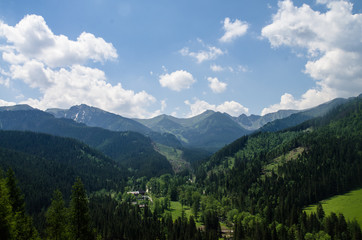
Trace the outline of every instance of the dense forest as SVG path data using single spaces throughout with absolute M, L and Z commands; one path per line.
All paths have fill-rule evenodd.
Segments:
M 135 173 L 133 169 L 112 158 L 76 140 L 29 132 L 5 131 L 0 132 L 0 189 L 0 239 L 208 239 L 362 239 L 361 227 L 357 221 L 346 219 L 343 214 L 332 213 L 327 215 L 319 203 L 316 213 L 307 214 L 302 210 L 308 205 L 338 194 L 362 187 L 362 98 L 356 97 L 334 108 L 322 117 L 310 119 L 296 126 L 276 132 L 259 131 L 239 139 L 221 149 L 209 158 L 192 161 L 191 168 L 175 174 L 171 172 L 157 173 L 141 176 Z M 177 202 L 181 207 L 179 217 L 175 208 Z

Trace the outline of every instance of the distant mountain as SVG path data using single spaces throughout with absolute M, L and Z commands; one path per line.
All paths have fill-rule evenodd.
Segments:
M 200 148 L 211 151 L 215 151 L 227 144 L 242 136 L 250 133 L 251 131 L 247 130 L 241 126 L 227 114 L 223 114 L 209 110 L 201 114 L 191 118 L 176 118 L 171 116 L 163 115 L 150 119 L 136 119 L 136 120 L 155 131 L 170 133 L 174 134 L 185 146 Z
M 58 136 L 74 138 L 79 140 L 95 148 L 115 160 L 122 163 L 126 167 L 132 170 L 134 174 L 142 176 L 154 176 L 166 173 L 172 173 L 172 167 L 165 157 L 155 151 L 152 141 L 141 134 L 134 132 L 115 132 L 96 127 L 89 127 L 83 124 L 74 121 L 70 119 L 56 118 L 51 114 L 38 110 L 30 110 L 22 111 L 4 111 L 0 112 L 0 129 L 7 130 L 19 130 L 46 133 Z
M 306 121 L 317 117 L 321 117 L 325 115 L 330 111 L 335 108 L 351 100 L 356 99 L 354 98 L 345 99 L 341 98 L 337 98 L 335 99 L 330 101 L 313 108 L 302 111 L 292 114 L 288 117 L 270 122 L 259 129 L 262 131 L 266 131 L 273 132 L 278 131 L 292 127 L 302 123 Z
M 67 110 L 61 109 L 49 109 L 46 111 L 58 118 L 68 118 L 80 123 L 84 123 L 88 126 L 94 126 L 115 131 L 133 131 L 138 132 L 150 137 L 153 141 L 168 146 L 174 147 L 181 149 L 183 144 L 185 147 L 200 148 L 213 152 L 241 136 L 251 132 L 241 126 L 228 115 L 212 111 L 207 111 L 195 117 L 182 119 L 166 115 L 161 115 L 151 119 L 130 119 L 92 107 L 82 104 L 83 105 L 74 106 Z
M 12 111 L 27 110 L 33 110 L 35 109 L 30 106 L 25 104 L 18 104 L 20 105 L 8 106 L 4 106 L 0 107 L 0 111 Z
M 49 109 L 45 111 L 52 114 L 57 118 L 66 118 L 71 119 L 77 122 L 86 124 L 88 126 L 99 127 L 113 131 L 133 131 L 138 132 L 144 134 L 150 132 L 151 130 L 138 122 L 131 119 L 127 118 L 105 111 L 98 108 L 92 107 L 91 107 L 84 104 L 80 105 L 74 106 L 67 110 L 63 109 Z
M 113 131 L 132 131 L 137 132 L 150 137 L 153 141 L 169 146 L 176 147 L 180 147 L 181 143 L 177 140 L 175 136 L 165 133 L 161 134 L 158 132 L 153 132 L 151 129 L 136 121 L 128 118 L 123 117 L 119 115 L 108 112 L 98 108 L 92 107 L 83 104 L 81 105 L 74 106 L 69 109 L 57 109 L 55 108 L 46 110 L 46 112 L 50 113 L 57 118 L 64 118 L 71 119 L 79 123 L 83 123 L 88 126 L 95 127 L 99 127 Z
M 266 124 L 275 120 L 282 119 L 288 117 L 292 114 L 299 112 L 301 112 L 297 110 L 279 110 L 279 111 L 272 113 L 267 114 L 263 116 L 256 115 L 252 115 L 248 116 L 244 114 L 243 114 L 238 117 L 233 117 L 233 119 L 246 129 L 250 130 L 254 130 L 258 129 Z

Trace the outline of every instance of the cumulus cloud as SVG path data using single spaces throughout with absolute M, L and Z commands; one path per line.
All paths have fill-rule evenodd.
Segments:
M 232 22 L 229 17 L 225 18 L 223 28 L 225 32 L 223 36 L 218 40 L 221 42 L 230 42 L 237 38 L 242 36 L 245 35 L 248 29 L 249 25 L 247 22 L 244 22 L 237 19 L 236 18 L 234 22 Z
M 207 110 L 211 110 L 220 112 L 225 113 L 227 113 L 232 116 L 238 116 L 244 113 L 244 114 L 248 114 L 249 110 L 245 107 L 239 103 L 234 101 L 226 101 L 223 103 L 219 105 L 214 105 L 202 100 L 196 99 L 195 99 L 194 103 L 192 103 L 188 100 L 184 101 L 186 102 L 184 103 L 190 107 L 190 112 L 187 117 L 190 117 L 195 116 L 202 113 Z
M 225 91 L 227 87 L 227 84 L 224 82 L 219 81 L 218 78 L 214 77 L 216 78 L 209 77 L 207 80 L 209 81 L 209 86 L 211 90 L 215 93 L 221 93 Z
M 185 89 L 189 89 L 193 83 L 197 82 L 196 81 L 192 75 L 192 74 L 186 71 L 182 70 L 178 70 L 170 74 L 166 73 L 167 74 L 160 75 L 160 77 L 159 81 L 162 87 L 166 87 L 172 90 L 176 91 L 180 91 Z
M 224 54 L 225 54 L 225 52 L 218 48 L 214 46 L 209 46 L 205 47 L 208 49 L 204 50 L 201 50 L 197 52 L 194 52 L 190 51 L 188 47 L 185 47 L 180 50 L 180 54 L 183 56 L 188 56 L 193 58 L 198 62 L 196 63 L 201 63 L 205 61 L 211 60 L 215 60 L 218 57 Z
M 90 60 L 97 62 L 103 62 L 107 60 L 113 60 L 118 57 L 117 52 L 111 43 L 107 43 L 104 39 L 95 37 L 93 34 L 84 32 L 78 37 L 76 41 L 70 40 L 65 35 L 56 35 L 50 30 L 42 16 L 34 15 L 27 15 L 17 24 L 13 27 L 8 25 L 0 21 L 0 37 L 5 37 L 7 42 L 11 47 L 3 53 L 3 58 L 10 63 L 15 64 L 23 63 L 31 59 L 37 59 L 51 67 L 56 67 L 69 66 L 75 64 L 83 64 Z
M 335 92 L 331 89 L 324 89 L 324 91 L 320 91 L 315 89 L 311 89 L 304 93 L 300 99 L 295 99 L 291 94 L 287 93 L 283 94 L 281 97 L 280 103 L 274 104 L 270 106 L 263 109 L 260 115 L 264 115 L 270 113 L 275 112 L 282 109 L 287 109 L 300 110 L 309 108 L 325 102 L 331 100 L 331 95 L 332 96 L 335 96 L 333 98 L 337 96 Z
M 108 83 L 104 72 L 100 69 L 87 67 L 86 64 L 90 61 L 102 63 L 109 60 L 114 60 L 118 57 L 117 52 L 111 43 L 107 43 L 104 39 L 97 37 L 90 33 L 84 32 L 74 41 L 63 35 L 55 35 L 47 25 L 43 17 L 35 15 L 26 15 L 16 26 L 10 26 L 0 20 L 0 40 L 5 40 L 0 48 L 3 61 L 8 64 L 7 69 L 0 72 L 0 79 L 6 86 L 8 79 L 12 81 L 21 80 L 32 88 L 38 89 L 41 97 L 35 98 L 29 98 L 20 103 L 26 103 L 40 109 L 44 109 L 52 107 L 67 108 L 73 105 L 83 103 L 94 106 L 129 117 L 146 117 L 153 114 L 146 110 L 150 105 L 156 102 L 155 98 L 144 91 L 136 92 L 124 89 L 120 83 L 113 85 Z M 7 76 L 5 80 L 1 76 Z M 5 104 L 2 99 L 1 104 Z
M 312 107 L 326 101 L 336 97 L 346 97 L 356 95 L 362 92 L 362 67 L 360 63 L 362 62 L 362 14 L 353 14 L 353 4 L 347 1 L 341 0 L 318 0 L 317 3 L 326 5 L 327 10 L 323 13 L 312 9 L 309 5 L 304 4 L 300 7 L 295 6 L 291 0 L 279 1 L 279 8 L 277 13 L 273 16 L 272 23 L 262 29 L 262 36 L 268 39 L 272 47 L 287 46 L 294 48 L 301 48 L 306 50 L 308 54 L 308 60 L 305 66 L 304 72 L 313 78 L 316 82 L 315 88 L 308 90 L 301 98 L 296 100 L 289 94 L 284 94 L 281 99 L 281 102 L 263 110 L 264 114 L 272 109 L 277 110 L 283 108 L 292 107 L 299 109 L 307 107 Z
M 70 106 L 84 103 L 89 105 L 94 106 L 113 112 L 122 113 L 122 115 L 130 117 L 143 117 L 149 114 L 144 108 L 157 100 L 152 96 L 143 91 L 136 93 L 131 90 L 125 90 L 120 83 L 114 86 L 106 82 L 106 78 L 104 72 L 98 69 L 78 65 L 74 65 L 69 69 L 62 68 L 58 71 L 54 71 L 50 69 L 47 70 L 47 79 L 52 82 L 52 85 L 48 86 L 44 92 L 43 96 L 39 99 L 29 99 L 23 102 L 40 109 L 44 109 L 56 106 L 62 108 L 66 108 Z

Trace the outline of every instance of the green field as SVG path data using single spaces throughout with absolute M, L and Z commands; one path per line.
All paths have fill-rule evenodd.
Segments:
M 177 218 L 182 216 L 182 207 L 181 203 L 176 201 L 171 201 L 171 205 L 170 210 L 167 211 L 167 210 L 164 212 L 170 212 L 172 214 L 172 218 L 173 220 L 177 219 Z M 186 206 L 183 207 L 184 209 L 186 218 L 188 218 L 192 215 L 190 207 Z M 198 226 L 199 228 L 202 224 L 199 222 L 195 220 L 197 228 Z
M 155 150 L 159 152 L 161 154 L 165 156 L 172 166 L 173 169 L 176 173 L 182 171 L 182 170 L 190 168 L 190 163 L 186 161 L 182 158 L 183 153 L 182 150 L 156 143 L 156 148 Z
M 362 187 L 361 189 L 352 191 L 343 195 L 334 196 L 332 198 L 321 201 L 324 210 L 327 215 L 332 212 L 344 214 L 345 218 L 349 220 L 356 219 L 362 227 Z M 317 204 L 313 204 L 304 209 L 308 213 L 315 212 Z

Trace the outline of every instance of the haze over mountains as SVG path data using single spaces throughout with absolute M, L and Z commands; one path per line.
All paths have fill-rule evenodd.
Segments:
M 339 98 L 310 109 L 302 111 L 292 110 L 282 110 L 262 116 L 256 115 L 247 116 L 243 114 L 237 117 L 233 117 L 226 113 L 215 112 L 210 110 L 206 111 L 199 115 L 189 118 L 178 118 L 167 115 L 162 115 L 149 119 L 131 119 L 93 107 L 84 104 L 75 106 L 68 109 L 49 109 L 45 111 L 50 114 L 59 119 L 63 118 L 73 120 L 78 123 L 82 123 L 90 127 L 98 127 L 112 131 L 122 132 L 126 131 L 137 132 L 150 138 L 155 142 L 168 146 L 178 148 L 186 147 L 204 149 L 212 153 L 240 137 L 251 133 L 259 129 L 263 131 L 275 131 L 296 125 L 306 120 L 323 115 L 333 108 L 343 103 L 348 100 Z M 6 111 L 35 110 L 27 105 L 17 105 L 10 107 L 0 107 L 0 111 Z M 50 118 L 48 116 L 36 111 L 43 117 Z
M 113 131 L 135 131 L 150 137 L 153 140 L 169 146 L 173 146 L 180 147 L 177 144 L 183 145 L 189 147 L 205 149 L 212 152 L 240 137 L 249 133 L 261 127 L 265 124 L 276 119 L 284 118 L 299 111 L 293 110 L 283 110 L 263 116 L 253 115 L 247 116 L 243 114 L 238 117 L 233 117 L 225 113 L 216 112 L 209 110 L 199 115 L 189 118 L 178 118 L 167 115 L 162 115 L 149 119 L 130 119 L 93 107 L 82 104 L 66 109 L 48 109 L 47 112 L 52 114 L 57 118 L 67 118 L 91 126 L 101 127 Z M 179 142 L 173 138 L 175 135 Z
M 71 119 L 79 123 L 83 123 L 89 126 L 99 127 L 114 131 L 135 131 L 150 137 L 154 141 L 169 146 L 180 148 L 181 146 L 204 149 L 208 151 L 213 152 L 230 143 L 240 137 L 248 134 L 259 129 L 264 131 L 275 130 L 279 130 L 296 125 L 306 120 L 323 115 L 331 109 L 346 101 L 346 99 L 336 99 L 313 108 L 302 111 L 294 110 L 281 110 L 277 112 L 267 114 L 263 116 L 255 115 L 248 116 L 244 114 L 237 117 L 233 117 L 226 113 L 215 112 L 211 110 L 208 110 L 199 115 L 189 118 L 178 118 L 167 115 L 162 115 L 149 119 L 132 119 L 108 112 L 98 108 L 88 106 L 83 104 L 72 107 L 68 109 L 48 109 L 47 112 L 52 114 L 57 118 L 66 118 Z

